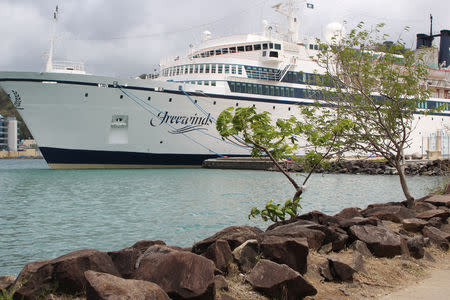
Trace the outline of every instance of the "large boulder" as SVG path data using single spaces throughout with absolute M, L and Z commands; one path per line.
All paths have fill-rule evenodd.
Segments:
M 94 249 L 78 250 L 52 260 L 38 261 L 27 264 L 20 273 L 16 282 L 17 284 L 23 283 L 21 287 L 17 289 L 14 297 L 18 299 L 34 299 L 47 291 L 65 294 L 75 295 L 83 293 L 87 282 L 84 275 L 85 271 L 91 270 L 106 273 L 120 277 L 120 275 L 113 262 L 108 254 Z
M 446 209 L 442 208 L 439 209 L 429 210 L 416 215 L 418 216 L 415 217 L 422 219 L 428 220 L 432 218 L 437 217 L 441 218 L 442 220 L 446 220 L 450 215 L 450 211 Z
M 414 207 L 413 208 L 416 213 L 420 213 L 424 212 L 428 210 L 437 209 L 437 207 L 436 206 L 424 201 L 415 201 Z
M 7 290 L 13 285 L 16 280 L 16 277 L 11 275 L 8 275 L 4 276 L 0 276 L 0 296 L 2 291 L 3 290 Z
M 329 260 L 328 261 L 331 274 L 336 281 L 352 281 L 353 279 L 353 275 L 356 271 L 352 267 L 336 258 L 331 257 L 327 259 Z
M 246 241 L 252 239 L 257 239 L 263 231 L 258 228 L 249 226 L 231 226 L 195 244 L 192 248 L 192 252 L 198 254 L 203 254 L 209 246 L 219 239 L 224 240 L 228 242 L 231 249 L 233 250 L 240 245 Z
M 246 279 L 252 286 L 256 290 L 269 297 L 280 299 L 302 299 L 303 297 L 315 295 L 318 291 L 297 272 L 286 265 L 281 265 L 263 258 L 252 270 L 246 277 Z
M 108 252 L 108 253 L 117 269 L 123 278 L 132 278 L 134 274 L 136 262 L 141 255 L 151 246 L 156 245 L 165 245 L 164 241 L 150 241 L 144 240 L 136 243 L 132 246 L 123 249 L 118 251 L 112 251 Z
M 420 259 L 424 257 L 424 244 L 423 237 L 421 236 L 416 236 L 418 237 L 414 237 L 407 240 L 407 246 L 409 250 L 410 255 L 415 258 L 418 259 Z
M 199 299 L 215 299 L 214 277 L 215 265 L 211 260 L 196 254 L 184 251 L 179 251 L 162 246 L 155 246 L 149 248 L 140 259 L 138 267 L 135 274 L 135 279 L 150 281 L 159 285 L 171 298 L 178 299 L 188 299 L 192 298 Z
M 362 217 L 352 217 L 354 218 L 347 219 L 343 219 L 339 220 L 339 226 L 345 230 L 348 230 L 351 226 L 358 225 L 370 225 L 377 226 L 380 221 L 377 219 L 373 217 L 368 218 Z
M 424 236 L 429 238 L 432 242 L 441 248 L 446 251 L 449 250 L 450 234 L 450 233 L 444 232 L 434 227 L 429 226 L 425 226 L 422 230 L 422 232 Z
M 168 300 L 170 299 L 166 293 L 156 284 L 151 282 L 139 280 L 123 279 L 109 274 L 92 271 L 85 271 L 85 277 L 87 281 L 86 292 L 86 300 L 100 300 L 123 299 L 150 300 Z
M 231 250 L 227 241 L 223 240 L 218 240 L 208 247 L 204 255 L 208 259 L 212 260 L 218 269 L 227 274 L 228 269 L 228 265 L 232 262 L 233 256 Z
M 280 264 L 285 264 L 302 274 L 306 273 L 307 269 L 307 257 L 309 252 L 308 243 L 306 238 L 298 238 L 274 236 L 265 236 L 260 245 L 263 257 L 270 260 Z
M 232 253 L 235 260 L 238 264 L 239 268 L 243 273 L 247 273 L 255 266 L 258 261 L 258 256 L 260 251 L 259 248 L 259 244 L 257 240 L 248 240 L 238 247 L 234 249 Z
M 442 195 L 435 195 L 425 200 L 425 202 L 432 204 L 436 206 L 446 206 L 444 207 L 450 208 L 450 195 L 446 194 Z M 450 185 L 449 186 L 450 188 Z
M 365 209 L 360 213 L 365 217 L 375 217 L 381 220 L 391 221 L 396 223 L 400 223 L 403 219 L 407 218 L 411 218 L 415 217 L 415 212 L 412 210 L 405 207 L 401 205 L 383 205 Z
M 402 222 L 403 227 L 406 231 L 413 232 L 419 232 L 426 224 L 427 226 L 427 221 L 421 219 L 415 218 L 410 218 L 406 219 L 403 219 Z
M 361 209 L 357 207 L 350 207 L 344 209 L 338 213 L 334 215 L 335 218 L 342 219 L 350 219 L 356 217 L 363 217 L 363 215 L 361 213 Z
M 298 238 L 296 237 L 306 238 L 308 242 L 309 248 L 314 250 L 318 250 L 325 242 L 327 236 L 323 231 L 329 230 L 326 226 L 315 224 L 306 224 L 302 221 L 296 222 L 280 226 L 273 229 L 265 232 L 264 236 L 270 235 L 273 236 L 291 237 Z
M 400 235 L 389 229 L 385 227 L 369 225 L 355 225 L 350 228 L 350 232 L 353 237 L 364 242 L 370 250 L 373 255 L 379 257 L 393 257 L 402 253 L 401 246 L 401 240 Z

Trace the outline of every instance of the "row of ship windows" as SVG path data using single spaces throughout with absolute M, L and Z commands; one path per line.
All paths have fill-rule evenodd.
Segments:
M 242 93 L 265 95 L 287 97 L 291 97 L 309 99 L 315 99 L 319 100 L 323 98 L 323 95 L 318 91 L 307 89 L 284 87 L 275 86 L 271 85 L 253 84 L 240 82 L 228 82 L 229 86 L 231 92 Z M 445 111 L 450 111 L 450 103 L 435 101 L 427 101 L 418 103 L 418 109 L 432 109 L 440 107 Z
M 173 67 L 167 68 L 163 70 L 163 76 L 167 77 L 180 75 L 191 74 L 203 74 L 201 73 L 210 74 L 208 73 L 215 74 L 213 73 L 222 74 L 235 74 L 242 75 L 243 71 L 242 65 L 218 64 L 190 64 L 188 65 L 184 65 Z
M 201 58 L 231 53 L 244 52 L 255 51 L 271 49 L 281 50 L 281 44 L 273 43 L 265 43 L 261 44 L 256 44 L 237 46 L 226 48 L 215 49 L 207 51 L 194 55 L 193 58 L 197 58 L 201 57 Z
M 216 81 L 213 81 L 203 80 L 201 81 L 183 81 L 183 83 L 188 84 L 204 85 L 207 86 L 216 86 Z

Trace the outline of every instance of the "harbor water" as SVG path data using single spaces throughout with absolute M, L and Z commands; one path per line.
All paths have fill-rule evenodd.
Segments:
M 281 173 L 260 171 L 193 169 L 100 170 L 50 170 L 44 160 L 0 160 L 0 275 L 17 275 L 26 263 L 41 259 L 50 259 L 78 249 L 92 248 L 104 251 L 118 250 L 131 245 L 140 240 L 163 240 L 168 244 L 186 247 L 228 226 L 247 224 L 265 229 L 269 224 L 254 219 L 250 221 L 247 216 L 252 206 L 262 207 L 270 198 L 281 203 L 294 195 L 294 189 Z M 397 176 L 314 174 L 310 180 L 302 200 L 303 212 L 318 210 L 332 215 L 345 207 L 356 206 L 363 208 L 372 203 L 404 200 Z M 424 196 L 430 188 L 436 185 L 441 179 L 437 177 L 416 176 L 407 178 L 414 197 Z M 298 182 L 304 178 L 300 175 L 296 175 Z

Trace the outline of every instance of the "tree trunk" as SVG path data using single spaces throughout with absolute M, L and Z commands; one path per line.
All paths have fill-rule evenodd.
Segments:
M 414 199 L 410 193 L 408 186 L 406 181 L 405 170 L 404 164 L 398 164 L 396 169 L 397 169 L 400 180 L 401 185 L 402 189 L 407 201 L 407 207 L 409 208 L 413 208 L 414 206 Z

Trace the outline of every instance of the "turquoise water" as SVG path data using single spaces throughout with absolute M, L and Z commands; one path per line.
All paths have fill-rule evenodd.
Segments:
M 294 189 L 281 173 L 256 171 L 193 169 L 104 170 L 49 170 L 44 160 L 0 160 L 0 275 L 17 274 L 27 262 L 42 259 L 50 259 L 71 251 L 84 248 L 93 248 L 101 250 L 117 250 L 129 246 L 142 239 L 160 239 L 171 245 L 188 246 L 228 226 L 248 224 L 264 228 L 268 225 L 260 221 L 248 220 L 247 216 L 252 206 L 261 207 L 270 199 L 283 201 L 293 196 Z M 319 210 L 329 214 L 335 213 L 346 207 L 353 206 L 363 207 L 374 202 L 398 201 L 403 199 L 398 178 L 393 176 L 343 175 L 317 175 L 312 176 L 302 201 L 303 211 Z M 425 196 L 427 188 L 434 185 L 440 178 L 433 177 L 409 177 L 408 182 L 415 197 Z M 298 182 L 304 178 L 297 174 Z

